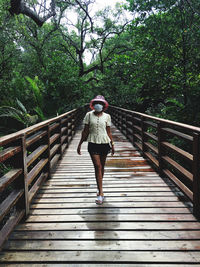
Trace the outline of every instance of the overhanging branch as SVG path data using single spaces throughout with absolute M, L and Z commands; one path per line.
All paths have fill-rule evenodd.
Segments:
M 11 6 L 9 10 L 9 11 L 11 14 L 12 15 L 17 14 L 15 15 L 23 14 L 31 18 L 37 25 L 41 27 L 44 23 L 46 21 L 51 17 L 56 15 L 55 8 L 55 0 L 51 0 L 51 6 L 49 11 L 47 15 L 43 17 L 41 17 L 34 11 L 30 8 L 21 0 L 11 0 Z

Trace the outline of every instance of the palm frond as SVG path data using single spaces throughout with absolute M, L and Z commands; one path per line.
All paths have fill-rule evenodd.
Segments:
M 29 82 L 31 89 L 32 90 L 35 102 L 39 107 L 42 107 L 43 101 L 43 96 L 38 85 L 37 84 L 37 78 L 36 76 L 34 80 L 29 77 L 30 76 L 25 76 L 26 80 Z
M 18 105 L 24 113 L 27 113 L 27 111 L 25 107 L 19 99 L 16 99 L 16 101 Z

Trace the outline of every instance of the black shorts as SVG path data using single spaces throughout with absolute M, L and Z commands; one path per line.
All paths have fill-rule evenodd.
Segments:
M 88 145 L 88 152 L 93 155 L 95 154 L 100 155 L 107 155 L 110 151 L 111 149 L 109 144 L 108 143 L 104 144 L 98 144 L 89 142 Z

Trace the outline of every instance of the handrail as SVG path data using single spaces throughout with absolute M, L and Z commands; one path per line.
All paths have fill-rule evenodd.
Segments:
M 75 109 L 56 117 L 39 123 L 27 128 L 0 138 L 0 163 L 10 169 L 0 177 L 0 247 L 1 247 L 13 229 L 23 217 L 28 215 L 30 204 L 35 195 L 45 180 L 51 176 L 51 172 L 58 160 L 62 158 L 63 153 L 71 141 L 75 133 L 75 129 L 85 114 L 87 106 Z
M 47 125 L 60 120 L 68 116 L 77 110 L 75 109 L 73 110 L 72 110 L 59 116 L 52 118 L 48 120 L 43 121 L 34 125 L 21 130 L 15 133 L 10 134 L 2 137 L 0 137 L 0 146 L 6 144 L 6 143 L 16 139 L 19 137 L 20 137 L 25 134 L 29 134 L 33 132 L 35 132 L 36 128 L 38 130 L 42 128 Z
M 112 117 L 113 122 L 119 129 L 141 152 L 144 157 L 148 159 L 161 176 L 166 176 L 176 184 L 189 199 L 189 201 L 193 203 L 193 214 L 200 220 L 200 128 L 194 126 L 172 121 L 159 118 L 145 114 L 117 107 L 111 105 L 108 110 Z
M 122 112 L 126 112 L 130 114 L 138 115 L 140 117 L 144 117 L 151 120 L 155 120 L 160 122 L 167 123 L 171 125 L 173 125 L 178 126 L 183 128 L 192 130 L 196 132 L 199 132 L 200 134 L 200 127 L 198 127 L 191 125 L 186 124 L 173 121 L 164 119 L 142 113 L 137 112 L 135 111 L 129 110 L 122 108 L 121 108 L 114 106 L 109 106 L 112 108 L 116 108 L 122 111 Z

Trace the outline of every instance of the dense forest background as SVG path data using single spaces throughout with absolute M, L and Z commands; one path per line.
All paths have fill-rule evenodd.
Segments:
M 0 136 L 9 133 L 62 113 L 87 103 L 97 94 L 103 94 L 111 104 L 173 120 L 200 126 L 200 1 L 188 0 L 127 0 L 126 5 L 118 4 L 115 10 L 107 8 L 94 14 L 90 12 L 93 0 L 56 0 L 52 1 L 38 0 L 20 1 L 0 0 L 0 120 Z M 77 17 L 76 23 L 70 22 L 68 15 L 72 10 Z M 123 11 L 130 10 L 131 19 L 125 20 Z M 91 63 L 86 62 L 86 56 L 89 50 L 92 57 Z

